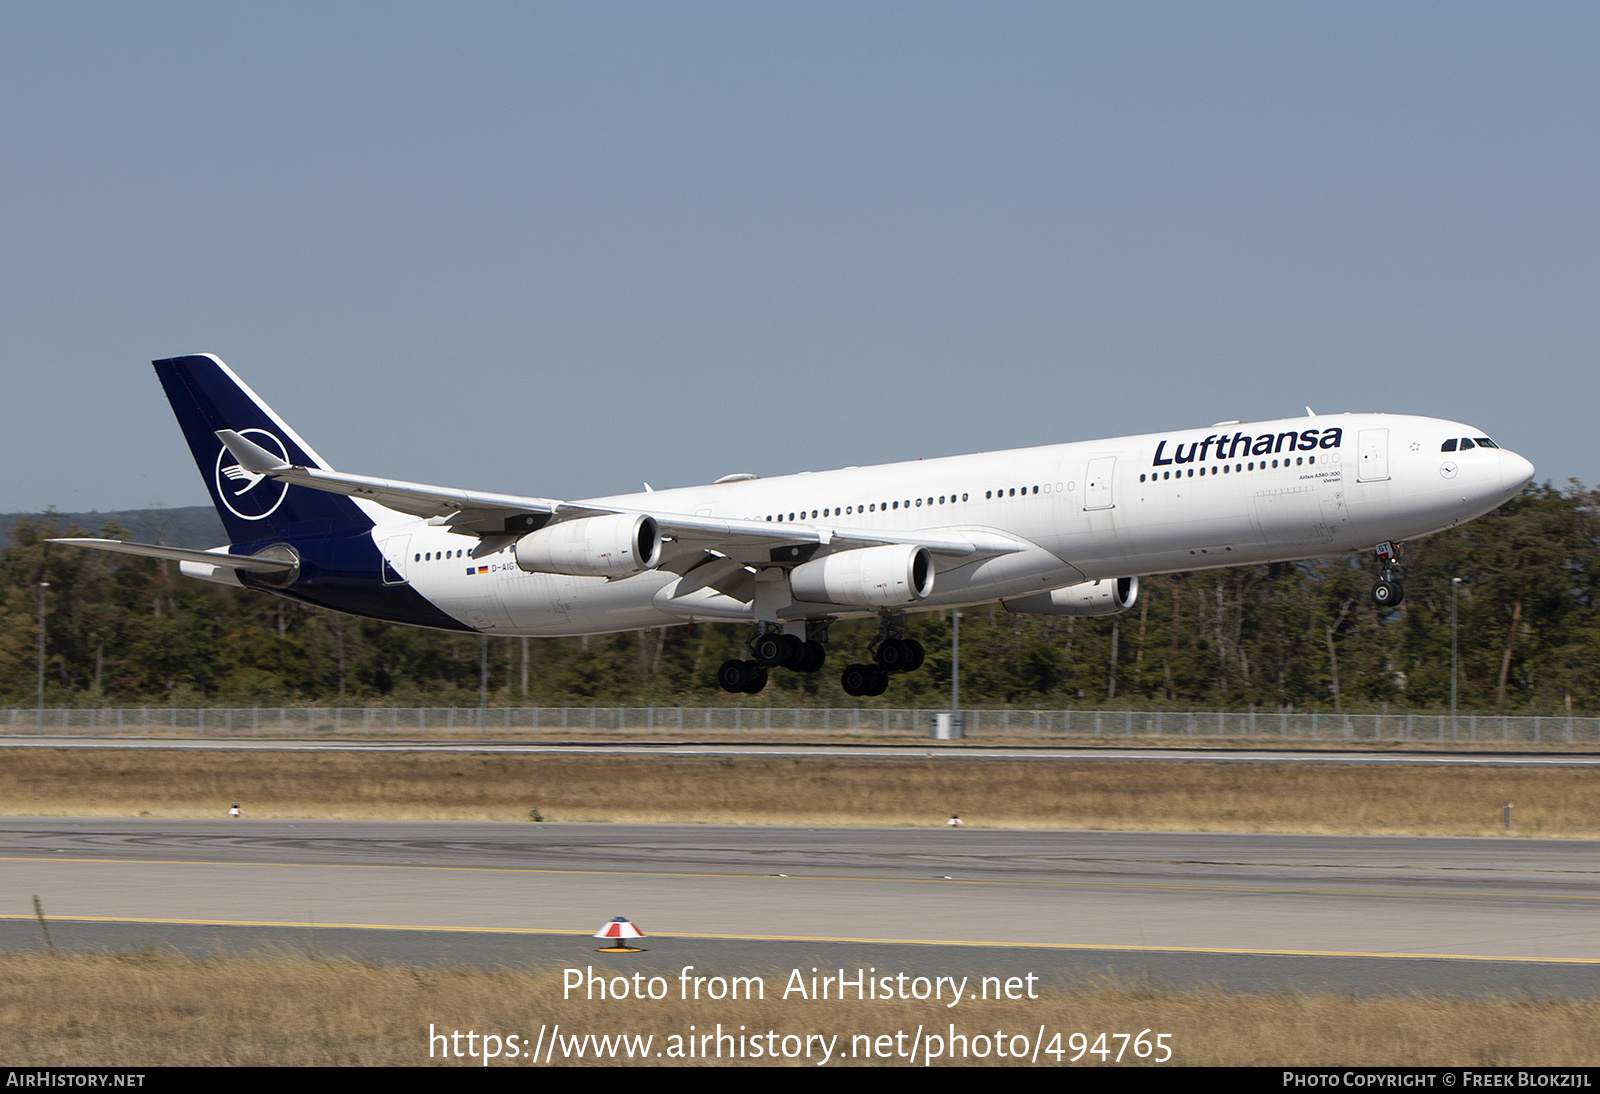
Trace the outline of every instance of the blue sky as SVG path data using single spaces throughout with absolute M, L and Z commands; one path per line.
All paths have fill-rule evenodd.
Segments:
M 467 487 L 567 497 L 694 483 L 739 470 L 770 474 L 1296 414 L 1377 409 L 1464 419 L 1535 461 L 1541 479 L 1599 481 L 1593 444 L 1600 319 L 1600 9 L 1592 5 L 942 4 L 34 4 L 0 3 L 0 373 L 1 511 L 202 504 L 206 495 L 147 361 L 184 352 L 217 352 L 340 469 Z

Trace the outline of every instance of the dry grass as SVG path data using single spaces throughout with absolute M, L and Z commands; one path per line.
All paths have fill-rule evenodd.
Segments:
M 1468 835 L 1501 834 L 1502 805 L 1512 801 L 1518 835 L 1600 837 L 1600 769 L 1459 768 L 1381 765 L 1023 761 L 932 758 L 802 758 L 396 753 L 227 753 L 142 751 L 14 750 L 0 770 L 0 815 L 218 817 L 236 800 L 251 818 L 527 821 L 534 809 L 546 821 L 583 821 L 840 825 L 936 825 L 955 811 L 970 825 L 996 827 Z
M 1071 1032 L 1171 1033 L 1172 1064 L 1276 1065 L 1595 1065 L 1600 1055 L 1593 1031 L 1600 1022 L 1600 1002 L 1484 1000 L 1162 991 L 1101 984 L 1041 992 L 1037 1001 L 967 1001 L 952 1011 L 934 1003 L 781 1000 L 787 969 L 767 972 L 765 1002 L 680 1002 L 673 991 L 664 1002 L 563 1000 L 561 969 L 482 971 L 463 967 L 407 969 L 284 955 L 198 959 L 162 954 L 63 957 L 0 954 L 0 1054 L 10 1066 L 313 1065 L 427 1065 L 429 1028 L 537 1038 L 541 1025 L 560 1023 L 564 1034 L 653 1034 L 655 1052 L 689 1028 L 833 1034 L 847 1047 L 853 1034 L 906 1034 L 905 1045 L 918 1025 L 943 1032 L 953 1022 L 958 1033 L 1035 1033 L 1041 1025 L 1067 1048 Z

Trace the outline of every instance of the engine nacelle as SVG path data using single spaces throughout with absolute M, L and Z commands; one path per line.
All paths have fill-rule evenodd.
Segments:
M 790 574 L 791 591 L 797 601 L 873 608 L 909 604 L 926 598 L 933 591 L 934 567 L 931 553 L 926 547 L 907 545 L 888 545 L 840 552 L 796 566 Z
M 657 522 L 651 517 L 640 514 L 615 514 L 576 519 L 550 525 L 528 534 L 517 541 L 514 552 L 517 566 L 525 571 L 576 576 L 619 577 L 654 569 L 660 562 L 661 539 Z
M 1122 578 L 1085 582 L 1043 593 L 1001 601 L 1009 612 L 1063 616 L 1097 617 L 1117 614 L 1128 610 L 1135 604 L 1138 594 L 1138 577 Z

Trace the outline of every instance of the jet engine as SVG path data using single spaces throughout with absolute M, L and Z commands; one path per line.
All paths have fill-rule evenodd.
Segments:
M 934 567 L 931 554 L 926 547 L 907 545 L 889 545 L 840 552 L 796 566 L 790 574 L 791 591 L 797 601 L 875 608 L 909 604 L 926 598 L 933 591 Z
M 660 562 L 661 538 L 657 521 L 643 514 L 615 514 L 576 519 L 550 525 L 528 534 L 517 541 L 514 552 L 517 566 L 525 571 L 578 576 L 620 577 L 654 569 Z
M 1061 616 L 1099 617 L 1117 614 L 1128 610 L 1135 604 L 1138 594 L 1138 577 L 1120 578 L 1085 582 L 1047 592 L 1001 601 L 1009 612 Z

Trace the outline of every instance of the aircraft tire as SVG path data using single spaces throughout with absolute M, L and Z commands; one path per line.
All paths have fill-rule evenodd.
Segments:
M 785 664 L 789 651 L 785 635 L 774 632 L 768 632 L 757 637 L 751 647 L 756 662 L 766 667 L 779 667 Z
M 731 659 L 724 662 L 717 673 L 717 680 L 719 687 L 726 692 L 734 694 L 746 693 L 752 673 L 758 666 L 756 662 L 736 659 Z
M 742 660 L 731 659 L 724 662 L 717 672 L 717 682 L 720 688 L 726 692 L 735 694 L 742 693 L 746 690 L 749 675 L 747 667 L 750 663 Z
M 871 685 L 872 673 L 872 667 L 855 663 L 851 663 L 841 672 L 841 686 L 846 693 L 853 697 L 859 697 L 867 694 Z
M 872 674 L 869 687 L 865 694 L 873 697 L 883 695 L 889 683 L 890 671 L 881 666 L 868 667 Z
M 806 641 L 803 645 L 802 659 L 798 665 L 798 671 L 805 673 L 815 673 L 824 667 L 826 660 L 826 648 L 821 642 L 811 641 Z
M 889 672 L 904 671 L 912 656 L 906 642 L 898 639 L 889 638 L 880 643 L 875 657 L 877 664 Z
M 1372 588 L 1371 595 L 1374 605 L 1381 610 L 1385 610 L 1398 606 L 1403 600 L 1403 587 L 1400 582 L 1384 579 L 1376 582 Z
M 903 642 L 910 654 L 908 662 L 902 670 L 906 672 L 913 672 L 920 668 L 925 661 L 926 655 L 925 650 L 921 643 L 914 639 L 907 639 Z
M 755 662 L 746 662 L 749 672 L 747 681 L 743 690 L 745 694 L 756 694 L 763 691 L 768 681 L 768 671 L 766 667 Z

